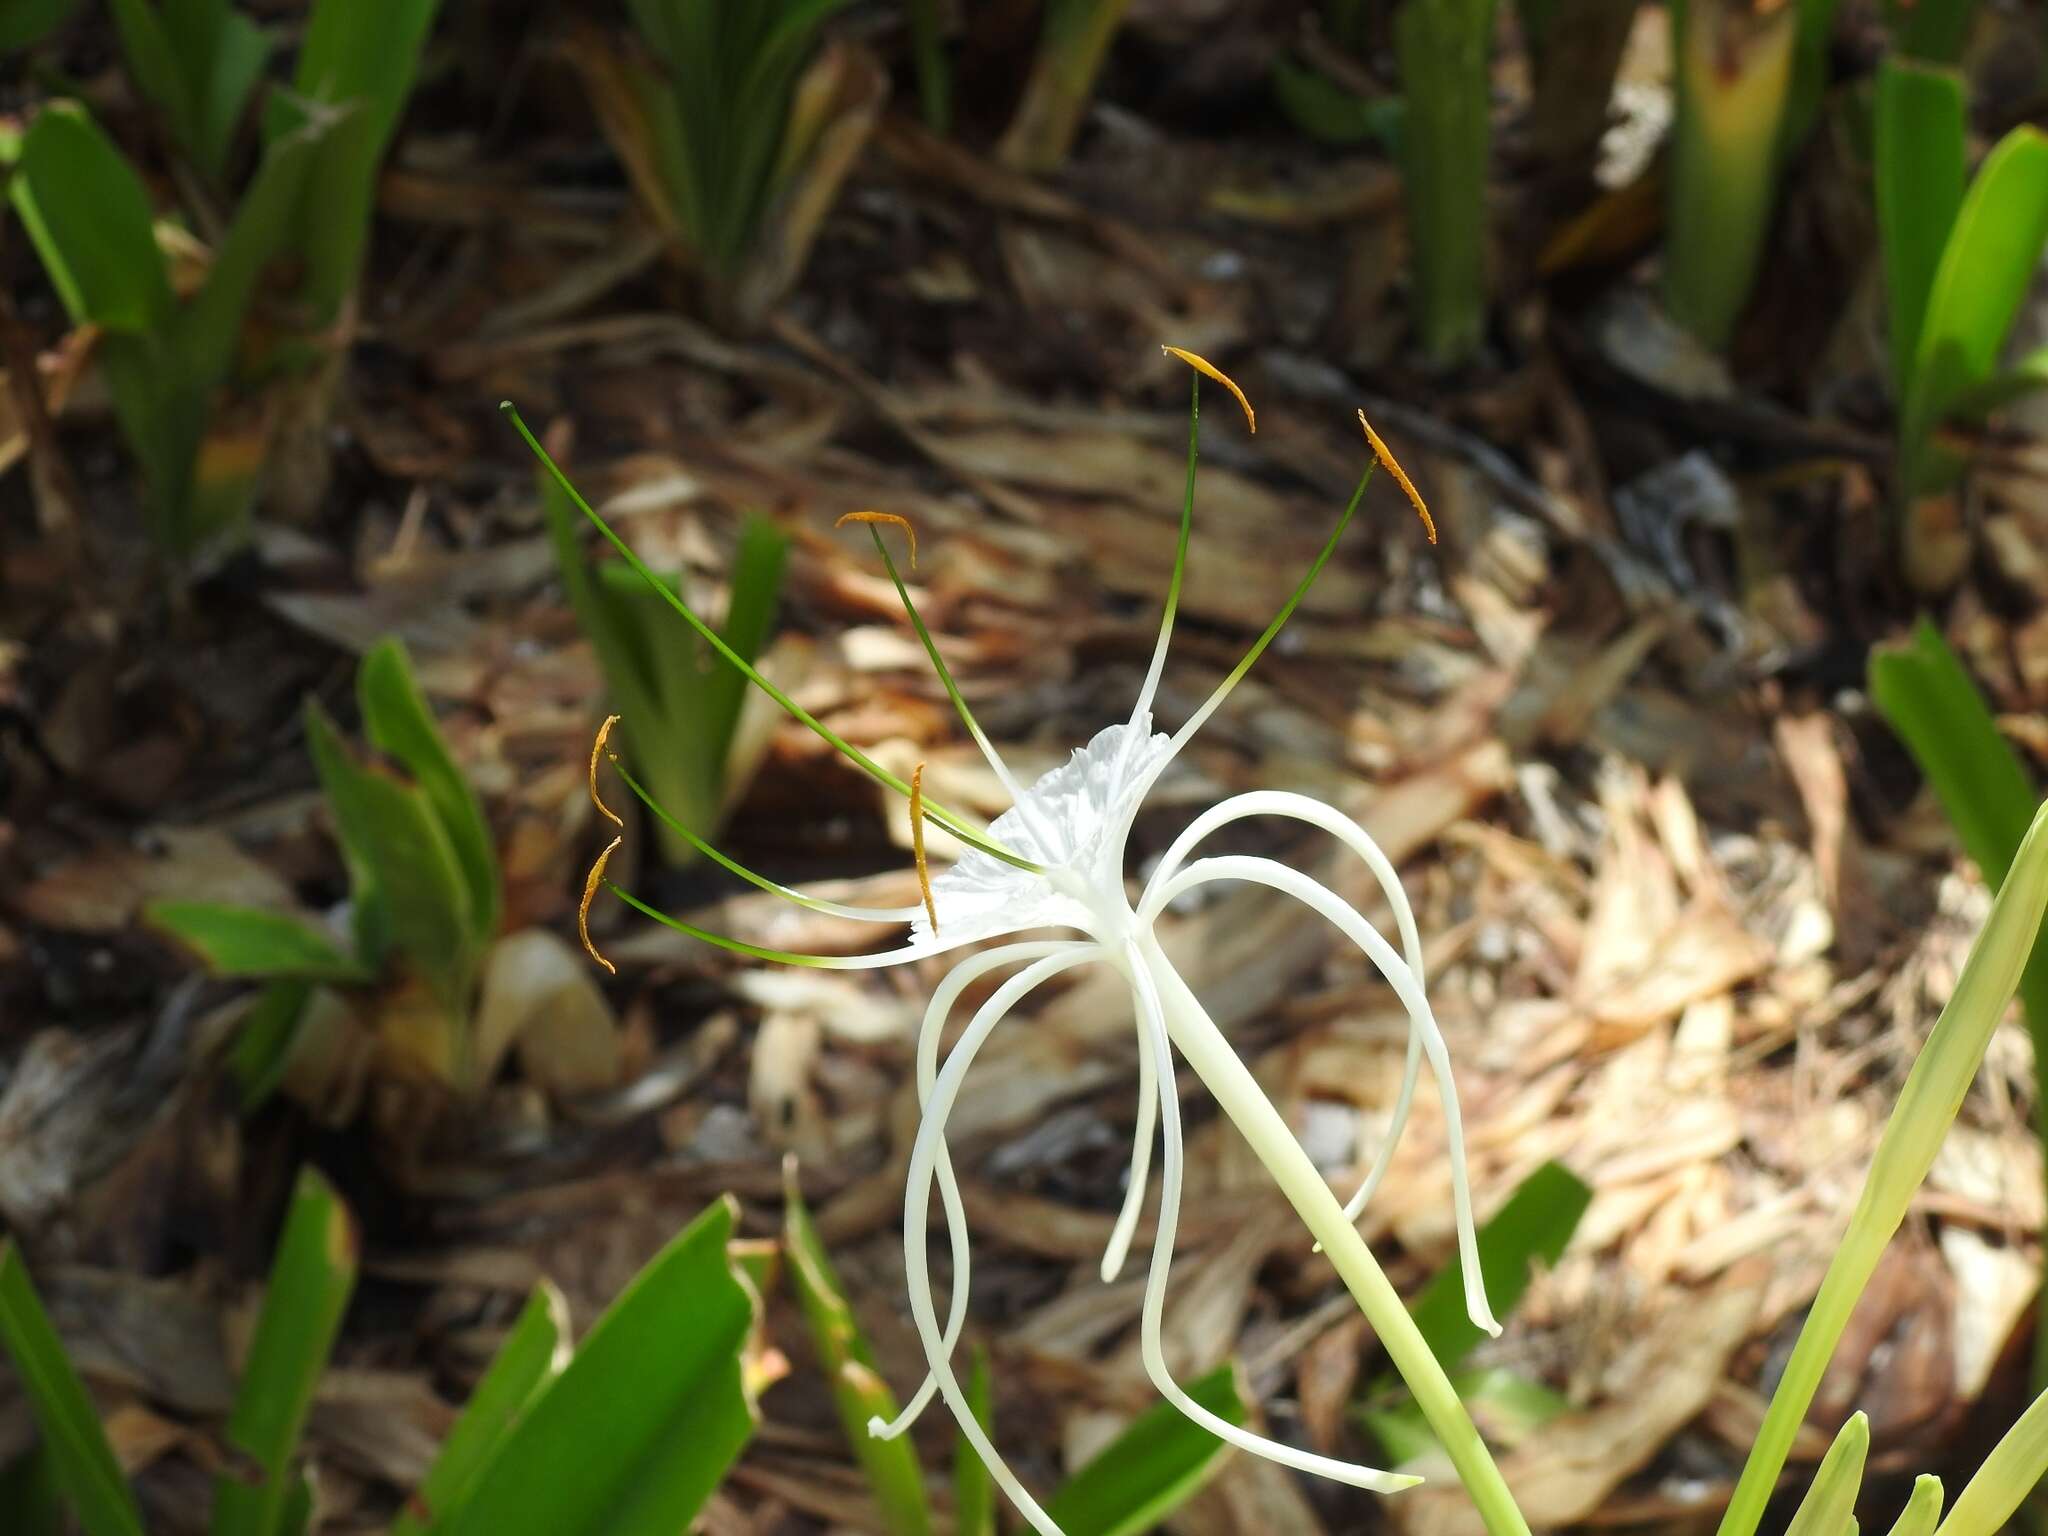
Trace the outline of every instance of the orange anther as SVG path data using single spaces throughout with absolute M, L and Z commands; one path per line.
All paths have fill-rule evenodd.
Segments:
M 1437 541 L 1437 532 L 1431 515 L 1420 493 L 1360 409 L 1357 415 L 1377 459 L 1390 473 L 1411 502 L 1423 522 L 1429 542 L 1434 545 Z
M 850 522 L 858 522 L 872 525 L 885 523 L 900 526 L 905 533 L 908 542 L 910 568 L 915 571 L 917 564 L 915 529 L 908 519 L 901 515 L 869 510 L 849 512 L 836 520 L 835 527 L 841 527 Z
M 1199 355 L 1178 347 L 1164 345 L 1163 351 L 1181 360 L 1202 374 L 1220 383 L 1234 396 L 1246 415 L 1249 430 L 1256 433 L 1256 420 L 1253 408 L 1242 389 L 1227 375 Z
M 624 842 L 622 835 L 614 837 L 600 853 L 587 876 L 578 911 L 579 934 L 586 952 L 611 974 L 617 974 L 617 967 L 597 950 L 590 934 L 588 923 L 589 911 L 611 855 Z M 600 756 L 604 752 L 610 731 L 621 717 L 615 714 L 607 717 L 601 724 L 591 751 L 588 776 L 590 797 L 598 812 L 623 832 L 624 822 L 603 801 L 598 789 L 597 774 Z

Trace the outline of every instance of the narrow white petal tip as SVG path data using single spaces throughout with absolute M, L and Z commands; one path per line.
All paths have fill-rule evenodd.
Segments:
M 1409 1474 L 1392 1474 L 1387 1480 L 1387 1485 L 1382 1491 L 1389 1494 L 1402 1492 L 1425 1483 L 1426 1479 L 1420 1476 Z
M 1467 1313 L 1471 1321 L 1493 1338 L 1499 1338 L 1503 1332 L 1503 1325 L 1492 1317 L 1489 1310 L 1480 1308 Z
M 891 1424 L 878 1415 L 870 1418 L 867 1424 L 867 1431 L 871 1438 L 883 1440 L 895 1439 L 901 1431 L 899 1427 Z

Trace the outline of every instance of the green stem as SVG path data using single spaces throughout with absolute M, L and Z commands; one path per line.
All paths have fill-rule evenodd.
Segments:
M 1458 1394 L 1387 1277 L 1287 1123 L 1155 942 L 1148 940 L 1142 946 L 1175 1045 L 1259 1157 L 1333 1263 L 1405 1381 L 1478 1508 L 1488 1536 L 1529 1536 L 1529 1527 Z

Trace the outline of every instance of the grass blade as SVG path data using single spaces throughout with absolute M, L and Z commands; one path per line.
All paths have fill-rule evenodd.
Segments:
M 1890 1536 L 1933 1536 L 1941 1519 L 1944 1494 L 1943 1486 L 1939 1477 L 1924 1474 L 1917 1477 L 1911 1495 L 1890 1532 Z
M 7 1510 L 13 1523 L 9 1527 L 10 1536 L 65 1536 L 66 1529 L 63 1496 L 52 1456 L 38 1444 L 0 1470 L 0 1510 Z
M 15 205 L 72 320 L 119 333 L 160 332 L 174 311 L 174 301 L 154 237 L 152 212 L 143 185 L 113 144 L 90 118 L 76 108 L 60 105 L 40 111 L 24 135 L 12 189 Z
M 1070 1536 L 1132 1536 L 1150 1530 L 1187 1500 L 1220 1468 L 1227 1445 L 1180 1413 L 1172 1404 L 1162 1402 L 1140 1416 L 1071 1478 L 1046 1505 L 1046 1513 Z M 1227 1363 L 1186 1385 L 1192 1399 L 1232 1424 L 1243 1424 L 1249 1411 L 1237 1384 L 1235 1366 Z
M 217 1479 L 212 1536 L 277 1536 L 302 1484 L 291 1464 L 316 1388 L 328 1362 L 356 1277 L 359 1238 L 346 1208 L 322 1176 L 307 1169 L 301 1172 L 273 1261 L 266 1296 L 225 1433 L 230 1446 L 252 1461 L 261 1478 L 251 1482 L 230 1470 Z
M 822 1367 L 830 1381 L 844 1432 L 874 1494 L 891 1536 L 924 1536 L 933 1526 L 914 1442 L 906 1436 L 883 1440 L 868 1433 L 870 1419 L 893 1420 L 899 1404 L 879 1374 L 878 1362 L 859 1327 L 796 1185 L 794 1165 L 785 1165 L 785 1237 L 791 1279 Z
M 742 1360 L 758 1305 L 726 1255 L 737 1209 L 729 1198 L 716 1202 L 649 1263 L 599 1320 L 564 1372 L 533 1401 L 482 1469 L 467 1500 L 434 1528 L 442 1536 L 673 1536 L 685 1530 L 752 1434 L 755 1418 Z
M 88 1536 L 143 1536 L 139 1510 L 121 1472 L 92 1401 L 70 1361 L 34 1289 L 16 1246 L 0 1239 L 0 1337 L 19 1377 L 41 1436 L 51 1473 Z
M 1882 1134 L 1847 1232 L 1836 1251 L 1786 1364 L 1720 1528 L 1721 1536 L 1753 1536 L 1830 1358 L 1873 1271 L 1910 1205 L 1967 1093 L 1987 1046 L 2017 987 L 2048 908 L 2048 807 L 2035 815 L 1951 994 L 1917 1058 Z
M 1953 71 L 1888 56 L 1880 65 L 1875 124 L 1875 189 L 1887 289 L 1895 398 L 1903 403 L 1908 393 L 1928 301 L 1942 255 L 1964 195 L 1966 118 L 1962 82 Z
M 560 1373 L 568 1361 L 569 1320 L 566 1302 L 554 1286 L 544 1280 L 535 1290 L 449 1434 L 422 1483 L 391 1528 L 391 1536 L 426 1536 L 432 1525 L 460 1509 L 483 1470 L 531 1404 Z

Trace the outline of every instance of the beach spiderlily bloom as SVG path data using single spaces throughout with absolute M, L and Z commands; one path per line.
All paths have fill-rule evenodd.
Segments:
M 896 1420 L 869 1426 L 877 1436 L 899 1435 L 938 1393 L 1006 1493 L 1044 1536 L 1061 1532 L 1003 1461 L 972 1413 L 950 1363 L 966 1318 L 971 1267 L 964 1211 L 944 1140 L 949 1115 L 977 1054 L 993 1030 L 1041 984 L 1080 965 L 1105 964 L 1128 985 L 1138 1044 L 1138 1102 L 1127 1192 L 1101 1263 L 1105 1281 L 1119 1273 L 1133 1241 L 1158 1142 L 1161 1202 L 1141 1311 L 1141 1358 L 1157 1389 L 1185 1414 L 1235 1446 L 1294 1468 L 1391 1494 L 1420 1479 L 1315 1455 L 1224 1421 L 1195 1402 L 1171 1376 L 1161 1341 L 1185 1159 L 1173 1058 L 1187 1062 L 1257 1153 L 1367 1315 L 1496 1535 L 1526 1529 L 1464 1408 L 1354 1225 L 1388 1167 L 1427 1056 L 1444 1110 L 1466 1307 L 1475 1324 L 1496 1335 L 1478 1264 L 1458 1105 L 1445 1046 L 1425 996 L 1422 952 L 1412 911 L 1389 860 L 1357 822 L 1310 797 L 1271 790 L 1238 795 L 1199 815 L 1173 843 L 1134 898 L 1125 867 L 1130 828 L 1150 789 L 1276 636 L 1333 553 L 1379 463 L 1387 466 L 1429 526 L 1422 500 L 1360 412 L 1373 455 L 1337 524 L 1279 613 L 1208 699 L 1171 734 L 1155 729 L 1151 711 L 1165 665 L 1188 551 L 1196 474 L 1200 378 L 1228 387 L 1255 431 L 1251 405 L 1227 377 L 1194 354 L 1167 348 L 1194 369 L 1186 487 L 1176 554 L 1156 646 L 1133 709 L 1031 785 L 1020 784 L 969 712 L 882 539 L 884 526 L 910 527 L 892 514 L 856 513 L 840 520 L 865 522 L 914 628 L 969 733 L 1013 803 L 985 829 L 923 797 L 920 771 L 907 783 L 846 742 L 732 652 L 571 488 L 514 412 L 516 427 L 598 529 L 703 638 L 787 711 L 879 782 L 908 797 L 923 904 L 905 908 L 864 908 L 818 899 L 771 881 L 718 852 L 652 801 L 624 767 L 620 777 L 659 819 L 736 877 L 817 912 L 910 929 L 907 942 L 872 955 L 806 956 L 752 946 L 659 912 L 603 877 L 607 848 L 587 881 L 583 912 L 601 885 L 645 915 L 715 946 L 762 960 L 843 970 L 889 966 L 973 948 L 936 986 L 916 1040 L 916 1072 L 922 1115 L 909 1163 L 903 1226 L 910 1309 L 929 1362 L 928 1375 Z M 1361 948 L 1392 987 L 1410 1018 L 1406 1068 L 1389 1133 L 1353 1201 L 1341 1205 L 1282 1117 L 1165 954 L 1153 928 L 1177 896 L 1226 881 L 1262 884 L 1297 899 Z M 1271 858 L 1191 856 L 1210 833 L 1246 817 L 1286 817 L 1330 833 L 1366 864 L 1393 910 L 1400 951 L 1328 886 Z M 942 1324 L 930 1283 L 926 1221 L 936 1184 L 953 1259 L 950 1305 Z M 976 1011 L 942 1065 L 939 1045 L 956 1004 L 975 981 L 1015 968 Z M 924 824 L 929 819 L 964 845 L 957 862 L 934 877 L 926 875 Z M 597 768 L 609 719 L 590 761 L 593 799 Z

